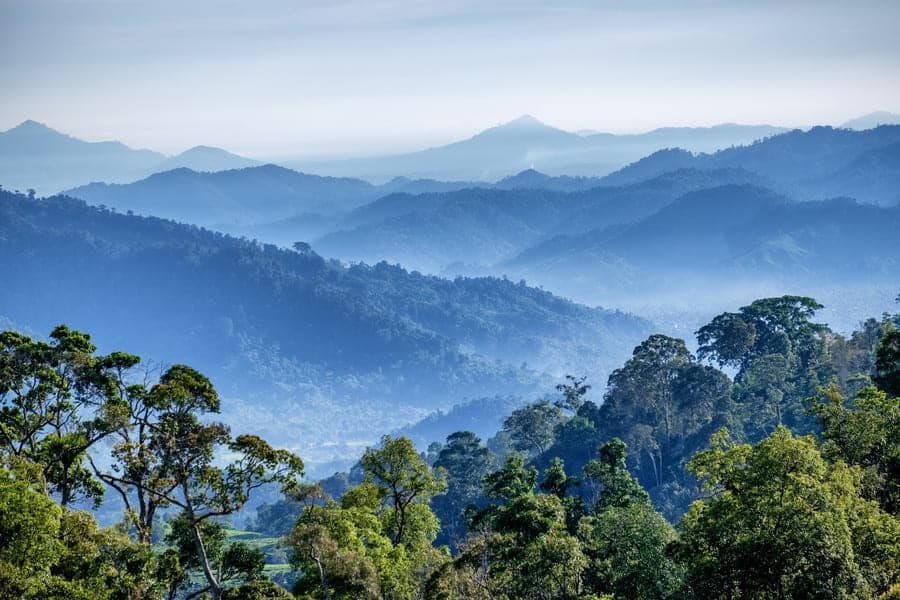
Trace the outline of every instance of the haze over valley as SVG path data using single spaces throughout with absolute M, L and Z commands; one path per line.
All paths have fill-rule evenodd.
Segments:
M 896 600 L 900 595 L 900 39 L 900 5 L 876 1 L 640 2 L 416 2 L 389 0 L 221 2 L 0 0 L 0 529 L 0 600 L 615 600 L 832 599 Z

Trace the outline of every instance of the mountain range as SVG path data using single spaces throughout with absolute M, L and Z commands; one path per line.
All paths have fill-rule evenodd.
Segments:
M 552 174 L 603 175 L 657 149 L 678 146 L 700 152 L 747 142 L 779 132 L 784 128 L 765 126 L 723 125 L 705 128 L 665 128 L 634 135 L 593 134 L 585 136 L 561 130 L 544 124 L 530 116 L 524 116 L 505 124 L 488 129 L 467 140 L 406 155 L 324 161 L 277 161 L 281 164 L 311 173 L 386 182 L 398 177 L 409 179 L 438 179 L 451 181 L 496 180 L 535 166 Z M 88 142 L 66 135 L 38 122 L 29 120 L 0 134 L 0 184 L 8 189 L 35 189 L 41 196 L 94 182 L 128 183 L 155 173 L 184 167 L 204 173 L 260 165 L 259 161 L 235 155 L 218 148 L 199 145 L 171 158 L 150 150 L 134 150 L 118 142 Z
M 486 395 L 531 395 L 546 391 L 566 372 L 585 372 L 601 381 L 652 328 L 649 322 L 627 314 L 578 305 L 524 284 L 496 278 L 439 279 L 385 264 L 345 266 L 325 259 L 306 247 L 287 250 L 164 220 L 117 213 L 62 196 L 38 200 L 0 190 L 0 255 L 17 258 L 0 262 L 0 275 L 5 283 L 0 303 L 1 325 L 44 337 L 58 322 L 92 333 L 101 350 L 125 349 L 150 361 L 185 362 L 208 374 L 226 399 L 225 420 L 260 431 L 276 442 L 303 449 L 312 462 L 352 455 L 376 433 L 407 424 L 431 411 Z
M 885 125 L 863 131 L 825 127 L 815 127 L 807 131 L 795 130 L 748 145 L 724 149 L 711 154 L 696 154 L 680 149 L 669 149 L 656 152 L 623 168 L 603 179 L 606 184 L 622 185 L 644 180 L 678 168 L 711 169 L 737 167 L 745 169 L 766 178 L 770 186 L 798 200 L 819 199 L 839 195 L 849 196 L 863 202 L 885 205 L 895 205 L 900 197 L 897 187 L 900 159 L 900 125 Z
M 620 227 L 596 229 L 581 234 L 555 237 L 535 246 L 501 266 L 505 271 L 577 298 L 605 298 L 610 301 L 640 298 L 664 304 L 665 298 L 679 296 L 687 301 L 686 290 L 706 289 L 709 299 L 728 288 L 789 289 L 808 292 L 831 287 L 831 292 L 819 292 L 817 297 L 833 302 L 836 290 L 854 287 L 861 291 L 879 285 L 888 287 L 900 279 L 900 206 L 885 208 L 844 199 L 804 202 L 794 202 L 774 192 L 750 185 L 728 185 L 687 193 L 651 216 Z
M 336 176 L 352 176 L 375 180 L 385 180 L 397 175 L 446 180 L 479 180 L 492 181 L 528 169 L 534 169 L 553 175 L 597 176 L 607 174 L 658 149 L 670 147 L 681 147 L 696 152 L 711 152 L 724 147 L 747 143 L 786 131 L 784 128 L 766 125 L 754 126 L 726 124 L 709 127 L 663 128 L 640 134 L 624 134 L 594 133 L 583 135 L 562 130 L 545 124 L 531 116 L 525 115 L 510 122 L 490 128 L 468 139 L 443 146 L 400 155 L 325 161 L 285 161 L 286 165 L 305 171 Z
M 67 135 L 35 121 L 28 120 L 0 134 L 0 185 L 7 189 L 24 191 L 31 188 L 41 195 L 52 194 L 66 189 L 96 181 L 115 183 L 131 182 L 155 172 L 184 167 L 199 171 L 217 171 L 257 165 L 259 162 L 232 154 L 220 149 L 199 145 L 171 158 L 154 151 L 133 149 L 119 142 L 89 142 Z
M 527 114 L 510 122 L 487 129 L 469 139 L 408 154 L 349 159 L 313 160 L 279 160 L 280 164 L 318 175 L 360 178 L 371 181 L 386 182 L 397 177 L 451 181 L 494 181 L 530 169 L 574 179 L 603 176 L 658 150 L 669 148 L 681 148 L 693 153 L 709 153 L 724 148 L 743 145 L 787 131 L 784 127 L 725 124 L 708 127 L 666 127 L 639 134 L 613 134 L 590 131 L 570 132 L 547 125 Z M 41 196 L 94 182 L 123 183 L 134 181 L 154 173 L 181 168 L 210 172 L 258 166 L 260 161 L 235 155 L 222 149 L 200 145 L 170 158 L 149 150 L 134 150 L 118 142 L 88 142 L 66 135 L 30 119 L 0 134 L 0 184 L 9 189 L 35 189 Z M 867 129 L 880 124 L 898 123 L 899 118 L 892 113 L 878 112 L 849 121 L 842 126 L 851 129 Z M 568 181 L 577 188 L 586 182 Z
M 889 209 L 880 214 L 851 200 L 842 210 L 850 217 L 877 214 L 883 223 L 893 223 L 890 208 L 898 204 L 900 126 L 883 126 L 863 131 L 822 127 L 780 134 L 752 144 L 701 155 L 677 148 L 658 151 L 605 177 L 552 176 L 530 169 L 494 183 L 396 179 L 377 186 L 358 179 L 313 177 L 271 165 L 218 173 L 173 170 L 130 185 L 94 185 L 72 190 L 71 194 L 97 204 L 199 224 L 286 246 L 305 240 L 325 256 L 372 264 L 383 260 L 426 273 L 445 275 L 504 275 L 521 278 L 589 304 L 640 307 L 639 312 L 657 317 L 655 305 L 691 306 L 686 294 L 688 275 L 697 287 L 730 280 L 728 298 L 713 295 L 715 305 L 792 286 L 798 293 L 815 286 L 819 297 L 833 302 L 851 293 L 836 282 L 854 280 L 857 273 L 871 273 L 868 285 L 858 288 L 866 312 L 879 311 L 884 286 L 892 279 L 891 255 L 900 251 L 891 236 L 876 247 L 867 247 L 864 227 L 846 231 L 847 258 L 836 262 L 821 240 L 838 243 L 831 233 L 847 224 L 826 221 L 844 214 L 826 200 L 843 197 Z M 779 197 L 790 203 L 806 201 L 813 224 L 788 231 L 780 213 L 760 210 L 755 249 L 718 243 L 736 236 L 737 225 L 711 227 L 719 237 L 715 252 L 688 235 L 690 220 L 676 212 L 690 205 L 677 202 L 703 190 L 714 190 L 724 210 L 733 211 L 760 197 Z M 654 246 L 652 230 L 639 225 L 662 214 L 684 226 L 673 233 L 672 252 Z M 658 266 L 637 259 L 636 249 L 617 246 L 625 239 L 658 252 Z M 704 225 L 716 212 L 692 211 L 690 218 Z M 855 254 L 871 257 L 871 264 L 847 262 Z M 664 262 L 668 256 L 683 256 L 680 267 Z M 716 263 L 699 260 L 706 252 L 716 256 Z

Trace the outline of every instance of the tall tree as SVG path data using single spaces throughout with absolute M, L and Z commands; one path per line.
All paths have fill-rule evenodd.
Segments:
M 382 437 L 380 448 L 369 448 L 359 461 L 364 471 L 384 493 L 388 504 L 386 514 L 389 534 L 394 543 L 408 542 L 411 533 L 408 527 L 415 505 L 426 505 L 432 497 L 446 489 L 446 479 L 442 473 L 435 473 L 416 451 L 412 441 L 404 437 L 396 438 L 386 435 Z
M 863 469 L 864 494 L 869 498 L 877 500 L 883 509 L 895 515 L 900 515 L 900 397 L 892 396 L 873 386 L 863 388 L 848 405 L 836 384 L 832 384 L 821 392 L 819 397 L 813 399 L 812 411 L 819 417 L 824 441 L 823 452 L 830 460 L 840 460 Z
M 586 585 L 598 594 L 612 594 L 616 597 L 640 599 L 653 599 L 670 597 L 677 591 L 680 579 L 680 569 L 666 549 L 677 538 L 674 529 L 652 506 L 648 495 L 625 468 L 626 449 L 624 443 L 614 438 L 599 448 L 599 458 L 592 461 L 585 467 L 586 478 L 592 490 L 591 514 L 580 521 L 578 531 L 592 568 L 586 572 Z
M 564 421 L 564 415 L 561 409 L 547 400 L 542 400 L 513 411 L 503 422 L 503 430 L 508 432 L 517 450 L 526 451 L 536 456 L 542 455 L 552 443 L 556 427 Z
M 136 356 L 118 352 L 105 356 L 97 356 L 89 335 L 60 325 L 51 332 L 49 342 L 36 341 L 15 331 L 0 332 L 0 445 L 5 453 L 27 458 L 44 466 L 46 479 L 64 507 L 84 497 L 99 504 L 104 490 L 85 463 L 86 451 L 108 434 L 124 416 L 119 393 L 121 373 L 140 361 Z
M 894 397 L 900 396 L 900 329 L 892 329 L 886 332 L 879 345 L 876 355 L 874 382 L 880 389 Z
M 734 366 L 743 371 L 752 360 L 773 354 L 785 355 L 792 352 L 800 359 L 801 368 L 807 368 L 823 349 L 822 337 L 828 328 L 811 320 L 822 305 L 808 297 L 786 295 L 779 297 L 760 299 L 740 308 L 738 313 L 722 313 L 696 332 L 699 344 L 698 354 L 699 358 L 713 360 L 722 365 Z
M 865 598 L 884 592 L 900 573 L 900 522 L 860 496 L 857 473 L 843 462 L 829 463 L 821 455 L 813 438 L 794 436 L 783 426 L 756 446 L 730 444 L 725 430 L 715 434 L 710 449 L 697 454 L 689 465 L 713 496 L 707 501 L 696 501 L 683 519 L 679 553 L 686 567 L 686 594 L 701 598 Z
M 484 498 L 481 483 L 482 479 L 496 468 L 496 458 L 474 433 L 466 431 L 452 433 L 446 439 L 446 443 L 439 452 L 433 466 L 446 474 L 448 489 L 432 498 L 431 506 L 441 523 L 441 533 L 437 541 L 450 544 L 452 548 L 465 538 L 466 530 L 464 514 L 468 506 L 483 505 Z
M 259 437 L 250 435 L 231 436 L 229 429 L 220 423 L 203 423 L 201 416 L 219 411 L 219 397 L 210 381 L 200 373 L 185 365 L 174 365 L 163 374 L 159 381 L 146 394 L 140 389 L 133 389 L 132 427 L 136 432 L 133 443 L 128 443 L 129 428 L 119 432 L 123 439 L 113 451 L 117 461 L 110 472 L 100 472 L 103 480 L 114 486 L 131 507 L 129 498 L 136 497 L 139 508 L 137 523 L 141 538 L 149 539 L 154 511 L 161 506 L 179 507 L 200 570 L 207 585 L 199 591 L 207 592 L 216 600 L 221 596 L 223 585 L 212 561 L 211 549 L 204 538 L 204 527 L 209 520 L 234 513 L 246 503 L 252 490 L 268 483 L 279 483 L 285 488 L 296 486 L 303 469 L 303 462 L 290 452 L 273 448 Z M 218 466 L 217 453 L 224 451 L 235 457 L 226 466 Z
M 683 399 L 676 397 L 675 384 L 681 373 L 691 365 L 692 357 L 683 340 L 655 333 L 634 349 L 632 356 L 625 364 L 610 375 L 605 400 L 599 411 L 606 433 L 624 438 L 635 451 L 631 457 L 643 480 L 654 486 L 661 484 L 668 473 L 670 448 L 684 436 L 676 402 Z

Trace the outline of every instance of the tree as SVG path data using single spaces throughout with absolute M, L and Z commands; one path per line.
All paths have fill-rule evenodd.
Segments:
M 154 575 L 155 566 L 150 546 L 131 542 L 121 530 L 99 529 L 93 516 L 88 513 L 62 508 L 47 495 L 41 466 L 15 457 L 7 467 L 0 468 L 0 597 L 28 600 L 58 599 L 109 600 L 124 598 L 143 600 L 157 597 L 158 587 Z
M 549 447 L 552 442 L 556 427 L 563 422 L 563 414 L 560 408 L 552 404 L 547 400 L 542 400 L 512 412 L 503 422 L 503 430 L 508 432 L 517 450 L 527 451 L 537 456 L 542 455 Z
M 166 371 L 157 383 L 145 394 L 139 389 L 135 391 L 131 414 L 137 437 L 127 438 L 131 429 L 126 428 L 119 434 L 124 438 L 114 449 L 114 471 L 101 473 L 102 479 L 117 489 L 131 509 L 130 497 L 135 496 L 140 507 L 137 523 L 140 536 L 149 540 L 153 512 L 161 506 L 173 506 L 179 508 L 206 584 L 199 592 L 207 592 L 216 600 L 222 595 L 222 583 L 211 559 L 215 556 L 203 535 L 208 520 L 232 514 L 245 504 L 252 490 L 268 483 L 277 483 L 288 489 L 298 484 L 297 478 L 302 474 L 303 462 L 289 451 L 274 449 L 258 436 L 242 435 L 232 438 L 229 429 L 220 423 L 201 423 L 200 415 L 218 412 L 220 399 L 206 376 L 185 365 L 175 365 Z M 236 458 L 223 467 L 217 466 L 216 453 L 224 449 Z
M 581 596 L 584 570 L 588 564 L 578 542 L 567 530 L 565 506 L 557 494 L 534 494 L 537 471 L 532 467 L 525 468 L 521 455 L 513 454 L 507 458 L 503 468 L 484 479 L 485 493 L 497 502 L 480 511 L 472 520 L 472 533 L 453 563 L 453 568 L 447 567 L 435 571 L 426 588 L 426 598 L 464 599 L 471 598 L 573 599 Z M 563 481 L 554 471 L 549 478 L 555 484 L 566 485 Z
M 709 449 L 697 454 L 690 463 L 691 470 L 703 481 L 712 498 L 694 503 L 681 522 L 682 534 L 677 553 L 686 566 L 686 593 L 699 598 L 846 598 L 869 597 L 884 591 L 900 573 L 900 522 L 859 496 L 858 473 L 844 463 L 827 463 L 810 437 L 794 437 L 785 427 L 781 427 L 754 447 L 729 443 L 725 429 L 714 435 Z
M 714 318 L 710 323 L 696 332 L 699 344 L 698 355 L 701 359 L 713 360 L 720 364 L 737 367 L 742 371 L 750 361 L 772 354 L 785 355 L 792 351 L 799 357 L 801 366 L 804 370 L 823 348 L 822 336 L 828 329 L 823 325 L 813 323 L 811 319 L 823 306 L 811 298 L 787 295 L 782 297 L 759 299 L 740 309 L 738 313 L 723 313 Z
M 822 428 L 823 454 L 832 461 L 840 460 L 863 469 L 863 492 L 866 497 L 878 501 L 884 510 L 896 516 L 900 513 L 900 397 L 890 396 L 883 391 L 871 386 L 861 390 L 848 406 L 835 383 L 822 390 L 819 397 L 812 399 L 812 410 L 819 418 Z
M 62 513 L 61 508 L 46 495 L 39 466 L 19 460 L 14 471 L 0 467 L 0 560 L 0 596 L 7 598 L 25 598 L 38 596 L 42 588 L 40 582 L 47 577 L 61 550 L 58 535 Z
M 585 486 L 588 490 L 588 508 L 594 513 L 599 513 L 611 507 L 625 507 L 635 504 L 649 504 L 649 496 L 636 479 L 632 477 L 626 468 L 626 445 L 617 437 L 598 447 L 598 458 L 589 462 L 583 469 Z
M 386 514 L 389 536 L 395 544 L 409 542 L 411 535 L 408 526 L 411 516 L 412 507 L 416 504 L 425 505 L 436 494 L 443 492 L 446 488 L 446 480 L 442 474 L 435 474 L 429 466 L 418 454 L 411 440 L 405 437 L 395 438 L 385 434 L 382 438 L 381 448 L 369 448 L 359 461 L 364 471 L 384 493 L 388 503 Z
M 90 336 L 61 325 L 50 333 L 50 342 L 37 341 L 14 331 L 0 332 L 0 445 L 5 453 L 40 463 L 45 467 L 45 478 L 64 506 L 83 498 L 99 503 L 104 489 L 84 464 L 87 450 L 106 436 L 122 417 L 121 402 L 117 377 L 140 360 L 135 356 L 119 352 L 104 356 L 95 356 L 96 347 L 90 342 Z
M 92 467 L 99 478 L 119 494 L 125 505 L 127 516 L 135 527 L 138 539 L 150 543 L 158 509 L 169 506 L 171 497 L 178 493 L 179 482 L 172 472 L 175 458 L 170 451 L 173 444 L 166 443 L 165 428 L 177 428 L 178 422 L 200 431 L 199 418 L 219 412 L 219 398 L 210 381 L 201 374 L 184 365 L 175 365 L 162 374 L 157 385 L 135 384 L 123 388 L 121 396 L 125 403 L 128 417 L 112 432 L 117 441 L 112 446 L 112 462 L 110 470 L 102 470 L 95 461 L 91 460 Z M 208 448 L 212 441 L 200 442 Z
M 465 538 L 466 530 L 464 516 L 464 511 L 471 505 L 483 505 L 484 499 L 481 482 L 485 476 L 496 468 L 496 457 L 473 432 L 462 431 L 453 433 L 446 438 L 446 443 L 439 452 L 433 467 L 446 473 L 447 487 L 445 492 L 437 495 L 432 499 L 431 506 L 441 523 L 441 534 L 438 538 L 438 542 L 449 543 L 452 549 Z
M 205 520 L 198 525 L 202 538 L 207 560 L 214 573 L 216 580 L 221 584 L 238 581 L 253 581 L 262 578 L 265 560 L 264 554 L 261 550 L 249 547 L 244 541 L 226 544 L 227 536 L 225 528 L 220 522 Z M 182 512 L 169 521 L 169 530 L 165 539 L 177 553 L 180 576 L 170 581 L 170 598 L 174 597 L 174 593 L 178 588 L 190 583 L 189 571 L 202 569 L 202 557 L 196 552 L 194 528 L 186 514 Z M 196 590 L 187 594 L 188 598 L 199 596 L 204 590 Z
M 822 381 L 831 376 L 826 358 L 827 341 L 831 333 L 826 326 L 812 322 L 813 315 L 823 307 L 812 298 L 797 296 L 758 299 L 735 313 L 722 313 L 697 332 L 699 358 L 738 368 L 735 378 L 737 402 L 744 409 L 746 422 L 758 425 L 747 432 L 751 439 L 757 439 L 772 432 L 777 425 L 785 424 L 800 431 L 810 431 L 812 424 L 806 412 L 806 398 L 813 394 Z
M 691 365 L 692 357 L 683 340 L 655 333 L 634 349 L 632 356 L 625 364 L 610 375 L 605 401 L 600 411 L 602 420 L 610 425 L 606 427 L 608 434 L 622 436 L 635 451 L 633 458 L 643 479 L 655 486 L 662 483 L 667 469 L 671 446 L 680 440 L 684 435 L 677 410 L 675 384 L 681 373 Z M 645 457 L 650 460 L 650 469 L 641 468 Z
M 677 538 L 674 528 L 647 502 L 636 501 L 623 506 L 612 505 L 591 516 L 582 519 L 579 529 L 579 536 L 583 540 L 584 551 L 590 561 L 590 567 L 586 572 L 586 586 L 598 594 L 611 594 L 615 597 L 639 600 L 652 600 L 675 597 L 680 586 L 681 568 L 668 552 L 668 548 Z
M 900 329 L 892 329 L 885 334 L 879 345 L 876 355 L 874 382 L 881 390 L 894 397 L 900 396 Z
M 584 405 L 585 396 L 592 386 L 585 383 L 588 378 L 585 376 L 577 377 L 570 375 L 566 375 L 566 383 L 559 384 L 555 387 L 563 396 L 562 400 L 555 403 L 558 407 L 572 411 L 574 413 L 578 413 L 579 409 Z
M 306 507 L 290 538 L 294 553 L 294 565 L 299 574 L 294 591 L 302 598 L 347 599 L 372 598 L 411 599 L 420 597 L 424 580 L 446 560 L 446 555 L 432 546 L 437 530 L 437 522 L 425 503 L 410 504 L 404 540 L 396 543 L 391 538 L 394 522 L 390 517 L 389 490 L 368 480 L 344 492 L 339 502 L 329 501 L 324 506 L 312 505 Z
M 359 494 L 351 493 L 348 501 L 340 505 L 332 501 L 324 506 L 307 506 L 291 533 L 290 542 L 294 552 L 292 563 L 300 573 L 293 591 L 303 597 L 336 600 L 367 599 L 376 600 L 381 597 L 381 586 L 373 557 L 383 557 L 390 554 L 391 541 L 384 534 L 376 510 L 378 505 L 377 492 L 371 484 L 361 484 L 369 487 L 374 494 L 368 495 L 368 502 L 360 503 L 353 501 Z
M 555 456 L 550 465 L 544 472 L 544 477 L 539 486 L 540 489 L 559 498 L 563 506 L 567 531 L 574 535 L 577 530 L 578 524 L 586 511 L 584 500 L 580 495 L 570 495 L 569 490 L 580 486 L 582 482 L 579 478 L 567 475 L 564 466 L 564 460 Z

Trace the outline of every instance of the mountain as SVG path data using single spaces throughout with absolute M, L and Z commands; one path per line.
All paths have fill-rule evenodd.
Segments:
M 0 183 L 4 188 L 24 190 L 32 188 L 42 195 L 55 192 L 90 181 L 99 180 L 119 182 L 137 179 L 165 159 L 164 155 L 147 150 L 134 150 L 118 142 L 86 142 L 59 132 L 43 124 L 29 120 L 0 134 Z
M 842 293 L 851 301 L 883 295 L 885 289 L 893 290 L 900 273 L 900 237 L 900 206 L 884 208 L 844 199 L 795 203 L 772 191 L 752 185 L 729 185 L 688 193 L 651 215 L 627 226 L 598 229 L 575 235 L 562 235 L 536 245 L 497 269 L 579 299 L 609 302 L 632 302 L 629 306 L 652 304 L 701 308 L 699 302 L 714 303 L 718 297 L 792 290 L 810 295 L 812 290 L 831 304 L 837 304 Z
M 759 182 L 759 178 L 738 169 L 724 169 L 708 172 L 685 170 L 667 174 L 653 180 L 623 187 L 599 187 L 569 193 L 538 188 L 489 189 L 475 188 L 439 194 L 396 194 L 384 197 L 353 211 L 334 226 L 337 230 L 316 240 L 316 246 L 327 254 L 348 260 L 399 262 L 407 267 L 433 273 L 475 272 L 511 258 L 530 246 L 559 233 L 574 233 L 604 226 L 628 223 L 652 214 L 687 191 L 729 183 Z M 526 182 L 540 185 L 548 179 L 535 171 L 525 175 Z
M 528 169 L 514 175 L 508 176 L 496 182 L 492 187 L 503 189 L 542 189 L 568 192 L 573 191 L 583 191 L 603 185 L 600 179 L 595 177 L 550 176 L 532 169 Z
M 28 120 L 10 130 L 0 133 L 0 183 L 4 188 L 24 190 L 32 188 L 40 195 L 48 195 L 92 182 L 125 183 L 144 178 L 153 173 L 184 168 L 205 172 L 244 168 L 263 164 L 258 161 L 235 155 L 219 148 L 198 146 L 172 157 L 148 150 L 134 150 L 119 142 L 87 142 L 59 132 L 35 121 Z
M 885 111 L 878 111 L 847 121 L 839 127 L 847 129 L 860 130 L 872 129 L 881 125 L 900 125 L 900 114 L 893 113 Z
M 377 188 L 362 180 L 308 175 L 273 165 L 208 173 L 181 168 L 156 174 L 130 184 L 111 184 L 95 183 L 68 190 L 67 194 L 97 205 L 104 205 L 120 211 L 131 211 L 206 226 L 254 225 L 282 220 L 305 214 L 325 216 L 341 213 L 374 199 L 381 193 Z
M 468 182 L 443 182 L 434 180 L 397 178 L 378 186 L 359 179 L 330 177 L 311 175 L 269 164 L 221 171 L 205 172 L 182 167 L 154 174 L 129 184 L 92 183 L 67 190 L 65 194 L 99 205 L 148 216 L 156 216 L 218 229 L 284 245 L 321 236 L 333 229 L 341 216 L 358 207 L 389 194 L 415 194 L 458 190 L 480 184 Z M 225 161 L 247 161 L 240 157 L 227 158 L 216 149 L 203 149 L 185 159 L 198 164 L 203 156 L 211 156 L 223 166 Z
M 806 185 L 822 195 L 828 194 L 853 197 L 889 206 L 900 204 L 900 143 L 895 143 L 864 152 L 836 172 L 818 181 L 806 181 Z
M 157 362 L 190 364 L 209 374 L 225 398 L 225 419 L 299 450 L 314 463 L 354 454 L 377 435 L 469 398 L 510 394 L 526 396 L 545 390 L 566 372 L 583 372 L 600 382 L 650 330 L 649 322 L 623 313 L 581 306 L 520 283 L 491 278 L 449 280 L 424 276 L 384 264 L 345 267 L 301 246 L 293 252 L 169 221 L 111 212 L 65 196 L 34 200 L 0 191 L 0 254 L 18 259 L 0 262 L 4 291 L 0 298 L 0 322 L 43 335 L 60 322 L 91 333 L 102 350 L 125 349 Z
M 182 153 L 167 159 L 153 168 L 157 172 L 169 171 L 180 168 L 185 168 L 200 172 L 212 172 L 239 169 L 262 165 L 259 161 L 235 155 L 220 148 L 205 146 L 196 146 Z
M 496 180 L 531 168 L 551 175 L 590 176 L 605 175 L 633 161 L 662 148 L 677 146 L 696 152 L 710 152 L 720 148 L 746 143 L 785 131 L 781 128 L 769 126 L 748 126 L 727 124 L 703 128 L 663 128 L 642 134 L 622 135 L 592 133 L 587 135 L 569 132 L 547 125 L 532 116 L 526 115 L 507 123 L 490 128 L 468 139 L 443 146 L 402 155 L 325 161 L 295 161 L 288 164 L 301 170 L 328 175 L 354 176 L 372 180 L 384 180 L 398 175 L 449 180 Z
M 821 199 L 837 195 L 846 195 L 867 203 L 890 205 L 896 201 L 897 191 L 893 183 L 898 175 L 893 157 L 895 146 L 900 140 L 900 126 L 881 126 L 867 131 L 815 127 L 807 131 L 796 130 L 759 141 L 750 145 L 721 150 L 712 154 L 695 154 L 679 149 L 658 152 L 633 163 L 604 178 L 603 183 L 609 185 L 623 185 L 658 176 L 675 168 L 715 169 L 720 168 L 742 168 L 766 179 L 771 187 L 796 199 L 804 200 Z M 841 175 L 852 171 L 850 179 Z

